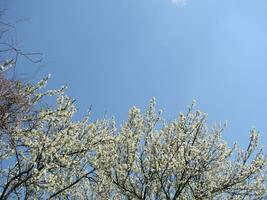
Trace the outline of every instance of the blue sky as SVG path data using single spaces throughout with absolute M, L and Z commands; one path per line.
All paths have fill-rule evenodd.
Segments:
M 78 101 L 79 115 L 83 115 L 88 107 L 93 106 L 93 117 L 101 117 L 106 111 L 109 116 L 114 115 L 120 121 L 126 118 L 128 109 L 134 105 L 144 109 L 152 96 L 156 97 L 158 107 L 164 110 L 163 115 L 168 119 L 173 119 L 191 103 L 192 99 L 196 99 L 198 108 L 208 113 L 210 123 L 228 121 L 228 127 L 224 136 L 230 142 L 236 141 L 243 146 L 247 141 L 251 127 L 255 127 L 260 131 L 262 144 L 267 145 L 267 92 L 267 0 L 261 0 L 190 0 L 186 1 L 158 0 L 49 0 L 42 1 L 29 0 L 2 0 L 0 4 L 8 9 L 7 16 L 8 21 L 14 22 L 19 19 L 28 19 L 24 22 L 17 23 L 17 30 L 21 48 L 27 51 L 42 52 L 45 56 L 42 67 L 37 78 L 49 73 L 53 74 L 48 88 L 56 88 L 67 83 L 69 87 L 67 93 Z M 34 71 L 35 66 L 22 60 L 18 68 L 19 75 Z

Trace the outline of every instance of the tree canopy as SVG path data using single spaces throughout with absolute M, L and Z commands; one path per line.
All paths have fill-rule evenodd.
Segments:
M 217 125 L 211 128 L 206 125 L 207 115 L 194 107 L 194 103 L 190 106 L 187 113 L 180 113 L 177 119 L 167 122 L 163 119 L 161 112 L 155 109 L 155 99 L 151 100 L 148 109 L 142 113 L 139 108 L 133 107 L 129 112 L 128 119 L 118 127 L 114 118 L 107 118 L 91 121 L 89 114 L 79 121 L 73 119 L 76 109 L 73 100 L 64 93 L 64 88 L 56 90 L 48 90 L 42 89 L 49 78 L 45 78 L 36 84 L 24 84 L 19 81 L 8 80 L 2 72 L 0 88 L 1 95 L 0 102 L 0 142 L 1 146 L 0 155 L 0 199 L 125 199 L 250 199 L 266 199 L 266 156 L 262 150 L 257 148 L 259 135 L 255 129 L 251 130 L 251 135 L 248 146 L 244 151 L 235 145 L 229 147 L 221 136 L 224 126 Z M 55 105 L 48 105 L 44 103 L 49 96 L 56 100 Z

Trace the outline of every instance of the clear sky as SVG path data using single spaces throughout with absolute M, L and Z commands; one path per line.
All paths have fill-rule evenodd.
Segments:
M 191 103 L 192 99 L 196 99 L 198 108 L 208 113 L 210 123 L 228 121 L 228 128 L 225 133 L 225 138 L 231 142 L 236 141 L 242 145 L 247 141 L 250 128 L 255 126 L 260 132 L 263 146 L 267 144 L 267 12 L 267 0 L 261 0 L 113 0 L 46 0 L 42 1 L 34 0 L 1 0 L 1 5 L 8 9 L 7 16 L 9 21 L 14 22 L 19 19 L 29 19 L 24 22 L 17 23 L 17 29 L 21 47 L 26 51 L 42 52 L 45 56 L 44 66 L 40 71 L 38 77 L 51 73 L 52 78 L 49 84 L 49 88 L 56 88 L 67 83 L 69 87 L 67 93 L 77 100 L 80 115 L 84 114 L 87 108 L 93 105 L 93 117 L 101 117 L 106 111 L 109 116 L 114 115 L 119 121 L 125 119 L 129 108 L 135 105 L 143 109 L 148 103 L 151 97 L 156 97 L 158 107 L 164 110 L 163 115 L 168 119 L 173 119 Z M 32 71 L 32 64 L 23 62 L 19 65 L 21 74 L 28 70 Z

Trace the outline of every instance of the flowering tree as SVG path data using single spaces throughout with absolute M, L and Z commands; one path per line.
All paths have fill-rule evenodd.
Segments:
M 238 149 L 235 145 L 231 148 L 227 147 L 226 142 L 221 139 L 222 127 L 216 126 L 210 130 L 205 125 L 206 115 L 199 111 L 193 112 L 193 104 L 189 109 L 188 114 L 180 114 L 179 119 L 168 123 L 164 122 L 160 114 L 155 113 L 155 100 L 152 99 L 148 110 L 143 116 L 138 108 L 130 109 L 128 121 L 124 123 L 115 138 L 114 157 L 111 168 L 103 174 L 104 179 L 110 183 L 109 188 L 104 190 L 111 192 L 113 199 L 214 199 L 262 199 L 266 198 L 266 157 L 261 150 L 258 152 L 254 152 L 258 143 L 258 134 L 256 130 L 252 130 L 249 145 L 245 151 Z
M 209 130 L 206 124 L 206 114 L 194 110 L 193 104 L 185 115 L 181 113 L 178 119 L 167 123 L 155 109 L 155 99 L 151 100 L 148 110 L 143 114 L 135 107 L 130 110 L 128 120 L 116 131 L 114 119 L 103 119 L 89 122 L 89 116 L 85 116 L 81 121 L 76 121 L 72 118 L 76 110 L 72 100 L 64 94 L 64 88 L 51 91 L 43 91 L 47 78 L 34 85 L 28 85 L 10 81 L 1 76 L 0 93 L 0 121 L 0 199 L 143 199 L 239 199 L 266 199 L 266 157 L 262 150 L 257 151 L 258 135 L 257 130 L 252 130 L 249 144 L 246 150 L 241 150 L 234 145 L 231 149 L 221 137 L 222 127 L 216 126 Z M 49 95 L 56 98 L 56 105 L 48 106 L 44 103 Z
M 4 108 L 7 101 L 12 104 L 8 109 L 1 109 L 1 113 L 0 142 L 1 147 L 0 154 L 0 182 L 1 186 L 0 191 L 0 199 L 13 199 L 17 198 L 34 199 L 44 199 L 56 197 L 74 197 L 79 199 L 82 194 L 82 188 L 90 188 L 90 182 L 94 181 L 95 171 L 98 167 L 97 163 L 104 162 L 100 160 L 108 158 L 102 153 L 99 157 L 99 152 L 105 149 L 111 141 L 112 127 L 109 120 L 98 120 L 89 124 L 87 115 L 82 121 L 75 122 L 72 117 L 76 110 L 71 99 L 63 94 L 63 90 L 40 92 L 40 88 L 45 84 L 46 78 L 36 85 L 29 85 L 22 87 L 20 84 L 14 85 L 16 93 L 12 94 L 12 91 L 5 90 L 5 85 L 0 85 L 1 97 L 1 108 Z M 53 95 L 58 99 L 55 108 L 42 106 L 42 98 Z M 10 101 L 9 96 L 18 99 L 18 101 Z M 12 85 L 9 81 L 9 86 Z M 14 115 L 19 117 L 14 118 Z M 105 153 L 110 153 L 106 150 Z

